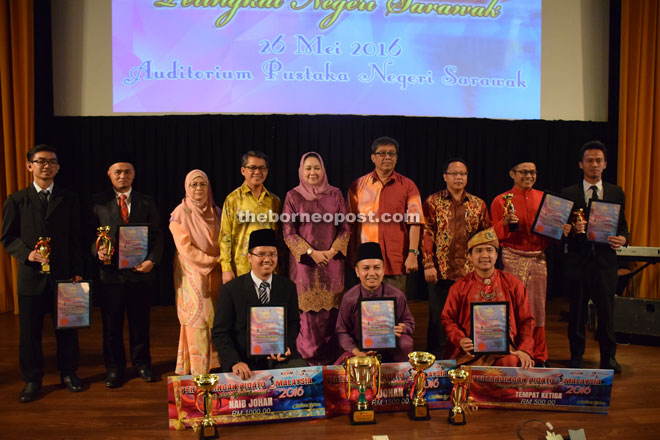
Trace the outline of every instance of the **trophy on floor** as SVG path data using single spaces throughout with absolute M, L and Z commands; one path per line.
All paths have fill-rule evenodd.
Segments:
M 572 225 L 575 229 L 578 221 L 582 222 L 586 222 L 584 211 L 584 208 L 577 209 L 579 210 L 573 212 L 573 218 Z M 586 228 L 585 226 L 585 230 L 581 232 L 578 233 L 580 234 L 585 234 L 586 232 Z
M 51 237 L 39 237 L 38 241 L 35 246 L 35 250 L 44 258 L 48 259 L 51 253 L 51 247 L 49 243 L 51 241 Z M 49 262 L 45 263 L 41 263 L 41 268 L 40 273 L 45 274 L 50 274 L 50 266 Z
M 216 439 L 219 437 L 217 427 L 215 424 L 211 415 L 213 402 L 213 395 L 211 392 L 218 380 L 218 376 L 214 374 L 204 374 L 195 376 L 193 380 L 198 388 L 198 393 L 196 397 L 195 405 L 200 412 L 204 413 L 204 417 L 202 421 L 193 427 L 194 431 L 199 431 L 199 440 L 207 440 Z M 203 405 L 203 410 L 199 408 L 198 404 L 199 396 L 202 395 Z
M 409 362 L 416 371 L 411 389 L 410 396 L 411 400 L 408 413 L 410 419 L 417 421 L 430 419 L 429 409 L 428 404 L 424 396 L 426 380 L 426 374 L 424 371 L 432 366 L 435 361 L 435 356 L 427 352 L 415 351 L 408 354 Z
M 477 407 L 469 403 L 469 398 L 468 394 L 469 388 L 469 378 L 470 374 L 468 369 L 461 367 L 459 368 L 448 371 L 448 375 L 450 378 L 453 385 L 454 385 L 451 394 L 451 400 L 452 406 L 449 411 L 448 423 L 454 425 L 466 425 L 466 414 L 468 414 Z
M 371 387 L 374 392 L 374 397 L 378 395 L 380 391 L 380 382 L 381 378 L 380 369 L 380 362 L 378 358 L 374 356 L 355 356 L 346 360 L 344 366 L 347 373 L 347 392 L 346 396 L 350 401 L 351 391 L 351 384 L 355 383 L 359 391 L 358 399 L 356 403 L 351 402 L 350 420 L 353 425 L 368 424 L 372 424 L 376 422 L 374 409 L 366 399 L 366 388 Z
M 513 200 L 514 194 L 512 193 L 508 193 L 501 196 L 505 200 L 504 205 L 504 215 L 510 215 L 515 214 L 515 208 L 513 204 Z M 508 228 L 510 232 L 514 232 L 519 231 L 519 222 L 508 223 Z
M 97 228 L 97 234 L 96 249 L 98 253 L 100 247 L 105 247 L 107 256 L 111 257 L 114 253 L 115 249 L 112 240 L 109 235 L 110 229 L 111 231 L 111 226 L 101 226 Z M 108 259 L 103 261 L 103 265 L 110 265 L 112 260 Z

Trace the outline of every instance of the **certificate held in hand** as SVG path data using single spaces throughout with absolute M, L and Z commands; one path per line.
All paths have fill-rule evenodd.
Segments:
M 118 244 L 117 248 L 118 256 L 118 269 L 132 269 L 144 261 L 148 255 L 149 229 L 148 225 L 120 225 L 118 233 Z
M 471 304 L 471 327 L 474 350 L 474 355 L 483 354 L 509 354 L 509 311 L 508 302 L 476 302 Z

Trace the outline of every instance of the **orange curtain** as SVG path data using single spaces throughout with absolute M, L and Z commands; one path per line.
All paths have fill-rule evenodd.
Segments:
M 34 39 L 33 0 L 0 0 L 0 131 L 2 143 L 2 153 L 0 164 L 5 173 L 0 180 L 0 203 L 4 205 L 7 195 L 25 187 L 29 182 L 25 162 L 25 154 L 34 141 L 34 83 L 33 79 L 34 53 Z M 0 312 L 18 311 L 16 293 L 16 278 L 17 264 L 3 249 L 0 253 Z
M 657 174 L 660 170 L 660 36 L 658 29 L 660 22 L 660 0 L 645 0 L 625 1 L 621 1 L 621 43 L 618 173 L 619 182 L 626 194 L 626 213 L 631 233 L 631 245 L 660 247 L 660 178 Z M 636 280 L 638 288 L 637 293 L 638 297 L 660 299 L 660 268 L 655 265 L 644 270 Z

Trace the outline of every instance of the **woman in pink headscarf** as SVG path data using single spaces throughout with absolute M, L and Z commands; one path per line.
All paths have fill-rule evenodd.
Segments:
M 296 343 L 297 349 L 304 359 L 312 365 L 330 364 L 335 361 L 338 355 L 338 345 L 335 335 L 335 327 L 339 306 L 344 289 L 344 260 L 351 230 L 346 222 L 335 223 L 336 214 L 342 214 L 345 218 L 346 206 L 341 191 L 337 188 L 329 185 L 322 159 L 317 153 L 309 152 L 302 156 L 299 169 L 300 184 L 287 193 L 281 218 L 285 241 L 290 250 L 290 269 L 289 278 L 297 284 L 299 307 L 301 311 L 301 328 Z M 323 221 L 313 221 L 313 214 L 326 215 Z
M 176 368 L 175 373 L 181 375 L 196 375 L 208 373 L 210 369 L 220 367 L 218 355 L 211 341 L 211 333 L 214 317 L 214 305 L 221 279 L 221 272 L 218 260 L 220 253 L 218 242 L 220 227 L 220 212 L 213 200 L 212 192 L 207 175 L 202 170 L 191 170 L 185 178 L 185 197 L 171 214 L 169 229 L 172 234 L 177 250 L 174 263 L 174 283 L 176 294 L 177 313 L 181 326 Z

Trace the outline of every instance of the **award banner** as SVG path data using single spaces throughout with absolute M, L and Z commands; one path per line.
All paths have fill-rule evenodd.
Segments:
M 148 226 L 144 225 L 120 225 L 118 233 L 118 269 L 132 269 L 141 263 L 146 259 L 148 252 Z
M 68 281 L 57 281 L 56 322 L 56 329 L 63 329 L 84 328 L 90 326 L 91 316 L 90 309 L 91 281 L 82 281 L 75 283 Z
M 563 234 L 562 226 L 569 221 L 574 203 L 573 201 L 546 192 L 544 194 L 531 229 L 533 233 L 555 239 L 560 240 Z
M 587 369 L 570 369 L 536 368 L 525 370 L 521 368 L 486 366 L 470 367 L 471 379 L 469 394 L 480 408 L 508 408 L 599 413 L 608 413 L 613 379 L 613 370 Z
M 376 412 L 403 411 L 408 410 L 415 371 L 408 362 L 381 364 L 381 388 L 379 396 L 375 397 L 371 403 Z M 350 408 L 350 402 L 346 397 L 347 376 L 343 366 L 323 366 L 323 384 L 325 399 L 325 406 L 327 415 L 349 414 Z M 451 404 L 450 399 L 452 385 L 447 375 L 447 371 L 455 367 L 455 360 L 444 360 L 435 362 L 433 366 L 426 370 L 427 376 L 425 397 L 431 409 L 449 408 Z M 367 401 L 371 400 L 373 391 L 367 388 Z M 357 399 L 358 392 L 356 388 L 352 393 L 352 399 Z
M 325 417 L 326 412 L 324 404 L 322 367 L 299 368 L 253 371 L 250 379 L 244 381 L 232 373 L 218 374 L 219 379 L 212 391 L 213 403 L 210 414 L 216 424 L 241 424 L 277 420 Z M 196 406 L 202 407 L 200 400 L 197 406 L 198 390 L 191 376 L 168 376 L 168 405 L 170 429 L 182 430 L 197 425 L 205 415 Z

